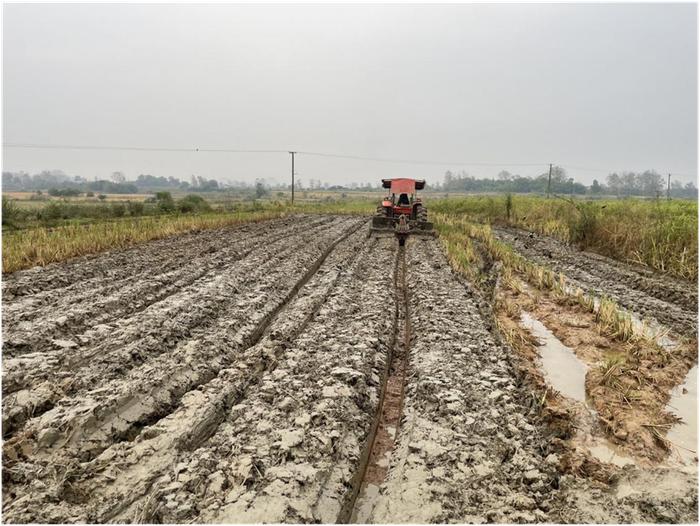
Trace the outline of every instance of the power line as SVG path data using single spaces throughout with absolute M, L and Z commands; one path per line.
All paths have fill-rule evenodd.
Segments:
M 338 158 L 378 162 L 404 164 L 430 165 L 453 166 L 523 166 L 531 167 L 536 166 L 546 166 L 548 163 L 521 163 L 489 162 L 462 162 L 444 161 L 422 160 L 391 159 L 359 156 L 355 155 L 335 154 L 317 152 L 299 151 L 298 153 L 306 155 L 314 156 Z
M 289 153 L 289 150 L 264 150 L 242 149 L 208 148 L 177 148 L 155 147 L 119 146 L 73 145 L 56 145 L 38 144 L 8 143 L 3 147 L 12 148 L 40 149 L 100 150 L 117 151 L 142 151 L 165 152 L 190 152 L 223 153 Z M 353 155 L 306 151 L 298 151 L 294 153 L 312 156 L 389 163 L 426 165 L 457 166 L 525 166 L 529 167 L 538 166 L 546 166 L 548 163 L 513 163 L 491 162 L 462 162 L 382 158 Z
M 576 166 L 568 165 L 560 165 L 564 168 L 572 169 L 576 170 L 594 172 L 604 173 L 608 174 L 612 172 L 609 170 L 600 169 L 596 168 L 589 168 Z
M 79 145 L 37 144 L 25 143 L 7 143 L 2 147 L 11 148 L 35 149 L 77 150 L 134 151 L 152 152 L 217 153 L 272 154 L 289 154 L 289 150 L 261 149 L 202 148 L 198 147 L 182 148 L 160 147 L 120 146 Z M 297 151 L 294 153 L 310 156 L 398 164 L 445 166 L 480 166 L 503 167 L 547 167 L 549 163 L 545 162 L 536 163 L 480 162 L 420 160 L 384 158 L 355 155 L 308 151 Z M 560 164 L 562 167 L 575 170 L 608 174 L 615 171 L 596 168 Z M 674 174 L 682 177 L 695 178 L 696 175 L 674 172 Z
M 165 152 L 188 152 L 225 153 L 287 153 L 287 150 L 261 150 L 239 149 L 203 148 L 196 147 L 192 148 L 145 147 L 131 146 L 106 146 L 84 145 L 57 145 L 8 143 L 2 146 L 9 148 L 40 149 L 53 149 L 76 150 L 98 150 L 121 151 L 142 151 Z

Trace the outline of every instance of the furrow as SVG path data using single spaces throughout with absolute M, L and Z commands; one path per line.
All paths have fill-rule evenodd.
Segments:
M 554 239 L 545 236 L 531 235 L 521 230 L 497 228 L 493 230 L 494 236 L 511 245 L 524 256 L 564 274 L 573 284 L 588 292 L 598 296 L 608 296 L 630 311 L 638 314 L 640 318 L 651 318 L 672 329 L 682 336 L 694 337 L 697 331 L 697 284 L 655 274 L 647 269 L 630 265 L 588 252 L 578 251 Z
M 273 349 L 260 345 L 252 349 L 251 362 L 261 374 L 254 390 L 243 388 L 228 401 L 232 404 L 222 421 L 207 440 L 182 445 L 177 461 L 150 484 L 147 492 L 138 491 L 139 498 L 128 507 L 97 516 L 100 520 L 161 522 L 275 522 L 309 520 L 336 522 L 346 497 L 347 488 L 359 465 L 359 458 L 378 406 L 381 373 L 385 366 L 388 350 L 385 343 L 393 332 L 391 317 L 386 316 L 387 298 L 393 311 L 393 285 L 390 272 L 396 245 L 393 240 L 372 240 L 369 249 L 360 254 L 352 266 L 342 269 L 338 282 L 306 326 L 296 337 Z M 131 498 L 120 496 L 121 502 L 131 502 Z M 229 378 L 229 385 L 242 382 Z
M 375 505 L 369 517 L 370 522 L 533 522 L 545 520 L 552 487 L 556 482 L 556 468 L 545 462 L 536 429 L 529 421 L 528 411 L 519 402 L 524 395 L 518 389 L 508 350 L 494 341 L 478 311 L 476 302 L 454 277 L 445 258 L 436 248 L 436 241 L 411 238 L 407 246 L 407 280 L 409 295 L 409 306 L 414 337 L 411 343 L 403 409 L 403 418 L 390 461 L 387 479 L 379 490 Z
M 17 301 L 8 303 L 4 308 L 6 350 L 17 348 L 29 350 L 33 353 L 56 351 L 54 340 L 67 341 L 84 340 L 88 329 L 143 311 L 151 305 L 164 300 L 183 288 L 196 284 L 213 273 L 234 262 L 241 265 L 260 246 L 275 244 L 301 231 L 329 221 L 326 217 L 323 221 L 310 223 L 305 221 L 283 228 L 278 232 L 265 230 L 239 241 L 219 239 L 218 246 L 211 243 L 201 249 L 196 257 L 174 254 L 166 267 L 147 268 L 122 280 L 103 279 L 101 283 L 94 283 L 69 292 L 51 290 L 24 297 Z
M 236 226 L 188 233 L 152 241 L 148 243 L 123 250 L 76 258 L 68 261 L 16 272 L 3 278 L 3 299 L 12 300 L 42 292 L 54 291 L 68 294 L 73 291 L 73 287 L 92 286 L 99 287 L 108 279 L 112 281 L 130 280 L 139 269 L 166 268 L 170 269 L 177 268 L 178 264 L 174 256 L 198 254 L 219 247 L 222 236 L 228 237 L 233 242 L 238 242 L 261 231 L 273 232 L 289 222 L 303 222 L 309 220 L 309 216 L 295 216 L 295 217 L 248 223 Z
M 289 310 L 288 303 L 294 298 L 293 304 L 298 307 L 322 298 L 314 288 L 328 282 L 328 277 L 338 272 L 344 261 L 357 253 L 355 246 L 346 247 L 336 258 L 333 249 L 350 235 L 349 245 L 356 245 L 365 234 L 355 233 L 362 224 L 355 221 L 353 226 L 331 244 L 287 294 L 255 329 L 243 344 L 253 346 L 239 352 L 233 369 L 222 368 L 215 377 L 203 378 L 200 384 L 185 377 L 190 382 L 178 400 L 160 405 L 166 412 L 174 407 L 175 411 L 159 420 L 161 414 L 141 410 L 141 424 L 132 420 L 135 414 L 110 415 L 111 424 L 132 426 L 130 441 L 113 442 L 120 437 L 112 435 L 112 445 L 94 460 L 86 463 L 84 477 L 91 481 L 105 470 L 115 473 L 128 472 L 127 479 L 134 481 L 134 477 L 147 487 L 152 481 L 151 473 L 144 473 L 139 466 L 158 459 L 150 446 L 156 442 L 167 443 L 167 447 L 156 448 L 163 456 L 178 455 L 180 449 L 187 450 L 206 438 L 217 426 L 216 422 L 225 415 L 227 405 L 231 404 L 253 373 L 253 369 L 266 363 L 260 346 L 256 341 L 278 344 L 295 332 L 296 323 L 278 325 L 279 313 Z M 76 426 L 81 434 L 79 441 L 74 436 L 55 451 L 51 448 L 35 451 L 33 468 L 37 480 L 45 479 L 52 466 L 70 464 L 84 455 L 86 448 L 95 447 L 94 439 L 103 439 L 102 444 L 107 445 L 109 441 L 98 432 L 86 433 L 88 421 Z M 64 489 L 65 499 L 46 513 L 59 513 L 62 521 L 68 520 L 67 509 L 77 502 L 74 494 L 81 492 L 71 478 Z M 127 483 L 120 491 L 128 491 L 132 499 L 138 498 L 138 487 L 145 491 L 143 485 Z M 159 385 L 153 384 L 152 392 L 173 392 L 168 390 L 181 384 L 176 381 L 171 384 Z M 107 479 L 104 483 L 106 492 L 100 498 L 107 498 L 113 489 Z M 134 394 L 134 400 L 146 401 L 143 390 Z M 16 480 L 19 484 L 10 486 L 17 492 L 28 489 Z M 45 494 L 28 491 L 35 499 L 47 498 Z M 155 469 L 154 474 L 172 466 L 166 463 Z M 134 462 L 132 472 L 125 467 L 134 458 L 139 459 Z M 183 375 L 191 364 L 187 363 L 180 367 Z M 168 374 L 167 378 L 178 378 L 174 375 Z M 21 517 L 23 510 L 16 510 Z M 207 357 L 200 356 L 199 362 Z M 115 509 L 113 503 L 108 509 Z M 100 432 L 106 431 L 103 425 Z
M 192 362 L 192 357 L 201 353 L 198 347 L 205 347 L 213 364 L 228 358 L 220 350 L 233 344 L 241 345 L 247 331 L 252 329 L 274 303 L 274 297 L 284 291 L 290 276 L 300 268 L 309 267 L 327 245 L 357 220 L 337 222 L 323 229 L 300 234 L 298 242 L 304 249 L 287 248 L 277 253 L 275 246 L 261 248 L 257 258 L 246 267 L 240 267 L 213 278 L 210 286 L 183 290 L 162 304 L 157 304 L 135 317 L 122 320 L 119 329 L 97 345 L 49 360 L 39 354 L 36 366 L 26 372 L 27 361 L 5 359 L 4 382 L 10 384 L 17 376 L 22 383 L 19 390 L 3 399 L 3 432 L 12 434 L 27 418 L 48 411 L 46 418 L 52 422 L 70 420 L 94 404 L 101 406 L 104 398 L 122 390 L 124 377 L 140 378 L 144 371 L 152 370 L 158 377 L 165 366 L 174 361 L 184 364 Z M 77 407 L 71 405 L 54 407 L 54 402 L 66 397 L 75 398 L 80 395 L 84 402 Z M 207 335 L 212 333 L 221 335 L 220 341 L 210 342 Z

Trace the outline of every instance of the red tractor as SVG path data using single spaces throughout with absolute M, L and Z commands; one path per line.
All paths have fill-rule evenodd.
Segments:
M 404 178 L 382 179 L 383 188 L 389 189 L 389 193 L 378 206 L 372 222 L 372 230 L 394 230 L 399 238 L 400 244 L 403 245 L 408 234 L 417 231 L 432 233 L 432 224 L 427 221 L 427 209 L 415 192 L 424 188 L 426 181 Z

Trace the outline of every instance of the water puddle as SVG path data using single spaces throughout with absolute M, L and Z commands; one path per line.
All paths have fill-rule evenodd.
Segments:
M 526 312 L 521 312 L 521 325 L 530 331 L 541 343 L 540 347 L 541 365 L 546 381 L 555 389 L 565 396 L 584 403 L 586 398 L 585 389 L 585 379 L 587 368 L 585 364 L 579 360 L 572 349 L 564 345 L 546 326 Z
M 681 418 L 682 422 L 672 427 L 667 434 L 667 438 L 672 444 L 678 459 L 683 465 L 697 467 L 697 430 L 698 426 L 697 419 L 697 378 L 698 370 L 696 365 L 689 371 L 684 383 L 673 390 L 667 409 Z
M 597 426 L 599 417 L 596 411 L 587 405 L 585 387 L 585 379 L 588 368 L 586 364 L 579 359 L 571 348 L 565 345 L 543 324 L 529 313 L 522 311 L 521 316 L 521 325 L 530 331 L 540 342 L 540 365 L 547 383 L 563 395 L 579 403 L 583 411 L 581 419 L 578 423 L 581 441 L 588 449 L 591 455 L 601 461 L 622 467 L 629 464 L 636 464 L 635 460 L 621 453 L 617 447 L 605 438 L 593 436 L 593 431 Z
M 623 467 L 627 465 L 636 465 L 636 461 L 618 451 L 616 447 L 607 441 L 595 440 L 594 443 L 588 446 L 589 451 L 592 456 L 602 462 L 613 464 L 619 467 Z
M 675 339 L 669 336 L 669 330 L 654 320 L 642 320 L 640 317 L 629 311 L 624 311 L 630 316 L 635 333 L 636 332 L 654 341 L 665 350 L 672 351 L 678 346 L 678 341 Z

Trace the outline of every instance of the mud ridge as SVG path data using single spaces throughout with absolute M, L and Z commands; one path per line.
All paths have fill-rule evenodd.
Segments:
M 176 243 L 168 252 L 171 257 L 153 271 L 153 267 L 145 266 L 143 258 L 134 258 L 127 267 L 134 269 L 135 273 L 125 275 L 118 279 L 107 276 L 73 284 L 67 289 L 50 289 L 28 296 L 8 301 L 4 308 L 6 322 L 4 336 L 8 354 L 14 347 L 19 355 L 25 350 L 49 352 L 58 350 L 51 340 L 73 340 L 78 337 L 84 345 L 88 329 L 126 316 L 140 313 L 155 303 L 163 301 L 183 288 L 192 286 L 235 261 L 241 264 L 261 245 L 274 245 L 300 231 L 328 223 L 328 219 L 316 221 L 303 220 L 289 225 L 281 225 L 279 232 L 265 230 L 253 232 L 242 240 L 220 247 L 213 243 L 205 244 L 194 258 L 190 255 L 184 256 Z M 10 288 L 13 281 L 23 279 L 13 274 L 4 288 Z
M 261 342 L 243 353 L 238 362 L 242 368 L 225 369 L 202 389 L 190 391 L 183 396 L 178 410 L 154 424 L 144 426 L 134 440 L 116 443 L 85 466 L 94 466 L 83 474 L 79 471 L 67 479 L 65 488 L 75 495 L 91 494 L 97 503 L 106 498 L 108 514 L 94 510 L 91 520 L 106 520 L 120 509 L 140 509 L 139 505 L 130 508 L 129 502 L 144 502 L 144 495 L 154 495 L 145 490 L 172 464 L 161 457 L 178 456 L 189 451 L 195 451 L 211 436 L 217 433 L 218 424 L 226 418 L 227 408 L 241 401 L 241 394 L 248 390 L 250 375 L 256 368 L 263 376 L 273 370 L 279 357 L 269 354 L 274 347 L 281 351 L 288 346 L 288 340 L 314 318 L 315 314 L 331 292 L 329 287 L 320 297 L 316 292 L 318 286 L 306 291 L 310 282 L 296 296 L 296 306 L 281 318 L 273 320 Z M 330 256 L 321 275 L 311 273 L 312 281 L 327 282 L 331 287 L 344 266 L 343 259 Z M 346 247 L 342 242 L 342 258 L 355 259 L 359 251 L 354 248 L 366 235 L 360 231 L 350 234 L 354 241 Z M 56 509 L 43 511 L 64 522 L 77 511 L 60 510 L 71 503 L 65 502 Z M 86 487 L 94 487 L 98 474 L 104 471 L 105 492 L 83 489 L 81 481 L 84 477 Z M 147 458 L 154 468 L 145 473 L 139 465 Z M 123 465 L 134 461 L 133 470 L 122 468 L 113 471 L 110 466 Z M 10 484 L 5 486 L 14 494 L 22 488 L 16 484 Z M 154 446 L 161 455 L 143 457 Z M 31 490 L 25 497 L 41 498 L 41 494 Z M 115 479 L 132 481 L 111 489 L 116 484 Z M 115 506 L 116 502 L 110 498 L 110 494 L 125 505 Z M 38 465 L 38 484 L 44 477 L 40 475 L 42 468 Z M 14 466 L 6 466 L 6 473 L 15 472 Z M 156 446 L 157 441 L 170 445 Z M 128 489 L 129 498 L 121 491 Z M 117 487 L 124 488 L 115 494 Z M 363 225 L 356 222 L 357 229 Z M 132 453 L 133 460 L 127 460 Z M 328 250 L 332 255 L 337 251 Z M 304 314 L 301 318 L 296 313 Z
M 108 278 L 87 288 L 82 296 L 76 297 L 75 292 L 59 294 L 57 299 L 40 298 L 41 293 L 13 302 L 9 302 L 6 310 L 8 314 L 4 330 L 5 354 L 12 356 L 19 356 L 28 351 L 63 355 L 77 339 L 83 346 L 104 336 L 96 328 L 110 327 L 110 322 L 129 316 L 137 320 L 140 314 L 154 304 L 164 305 L 175 296 L 182 295 L 183 289 L 188 291 L 203 288 L 210 280 L 205 279 L 213 270 L 220 269 L 234 262 L 243 265 L 250 263 L 248 256 L 260 251 L 260 246 L 265 247 L 273 257 L 277 252 L 292 250 L 286 240 L 290 236 L 313 230 L 321 232 L 331 226 L 331 222 L 327 220 L 292 226 L 284 235 L 258 239 L 246 239 L 239 244 L 224 247 L 207 254 L 206 263 L 180 253 L 176 242 L 174 250 L 168 251 L 172 259 L 168 266 L 178 263 L 177 267 L 163 274 L 155 273 L 146 266 L 143 272 L 139 271 L 126 285 L 119 283 L 113 287 L 112 280 Z M 36 300 L 41 302 L 39 307 L 27 313 L 27 300 Z M 142 268 L 143 258 L 134 258 L 131 268 Z M 21 309 L 22 314 L 13 317 L 13 310 L 15 306 Z M 114 295 L 108 292 L 114 288 Z
M 538 263 L 550 267 L 555 271 L 563 273 L 573 284 L 588 292 L 598 296 L 606 295 L 640 317 L 655 320 L 677 332 L 679 335 L 691 338 L 697 337 L 697 305 L 698 299 L 697 284 L 654 273 L 650 270 L 638 266 L 626 264 L 600 255 L 578 250 L 552 238 L 538 235 L 514 228 L 493 228 L 494 236 L 500 240 L 512 245 L 516 251 Z
M 321 253 L 323 245 L 347 227 L 342 221 L 326 233 L 314 231 L 303 234 L 304 250 L 289 249 L 275 254 L 276 246 L 260 248 L 257 258 L 229 272 L 219 275 L 209 282 L 209 286 L 182 290 L 170 300 L 155 305 L 139 316 L 121 321 L 118 330 L 92 347 L 89 343 L 64 350 L 65 357 L 54 357 L 50 360 L 41 360 L 41 354 L 36 357 L 37 361 L 5 359 L 4 383 L 12 383 L 18 374 L 21 391 L 4 399 L 3 407 L 12 406 L 12 410 L 3 411 L 4 431 L 9 432 L 23 422 L 28 413 L 21 407 L 51 409 L 51 401 L 66 396 L 74 397 L 96 385 L 103 385 L 97 391 L 104 391 L 105 384 L 110 381 L 120 383 L 132 368 L 133 374 L 139 377 L 141 369 L 161 361 L 172 363 L 172 357 L 165 352 L 172 347 L 176 353 L 191 355 L 193 350 L 186 344 L 208 338 L 211 332 L 225 336 L 225 327 L 231 327 L 237 318 L 249 319 L 253 322 L 268 312 L 271 304 L 271 294 L 283 291 L 285 277 L 313 262 Z M 58 388 L 52 381 L 52 374 L 70 368 L 70 383 L 64 388 Z M 240 346 L 247 330 L 254 330 L 254 323 L 244 323 L 240 327 L 245 331 L 235 338 Z M 241 293 L 248 282 L 260 292 L 256 295 Z M 218 360 L 227 359 L 231 352 L 220 355 Z M 232 303 L 232 294 L 241 298 Z M 160 327 L 151 326 L 155 319 Z M 189 308 L 190 302 L 195 302 L 194 308 Z
M 176 373 L 171 369 L 168 375 L 155 376 L 145 382 L 137 375 L 141 387 L 133 386 L 142 393 L 145 386 L 149 387 L 153 399 L 158 401 L 160 391 L 171 395 L 150 405 L 134 398 L 132 389 L 120 389 L 123 394 L 111 398 L 110 403 L 102 402 L 96 407 L 90 402 L 88 414 L 84 417 L 80 416 L 81 405 L 76 406 L 72 402 L 68 419 L 60 419 L 62 408 L 58 408 L 58 415 L 48 414 L 37 422 L 38 429 L 52 427 L 62 429 L 62 434 L 69 437 L 69 443 L 75 447 L 81 447 L 84 461 L 100 452 L 101 448 L 115 440 L 119 436 L 128 436 L 131 428 L 138 426 L 160 414 L 166 414 L 186 392 L 211 379 L 218 372 L 216 368 L 206 367 L 203 373 L 198 376 L 186 370 L 190 367 L 186 364 L 181 373 Z M 261 319 L 251 327 L 250 332 L 241 336 L 240 347 L 245 348 L 254 344 L 271 320 L 298 290 L 315 272 L 336 245 L 358 229 L 361 225 L 357 225 L 345 233 L 328 247 L 302 277 L 272 309 L 264 311 Z M 60 435 L 53 437 L 49 446 L 60 440 Z M 218 367 L 221 368 L 227 364 L 225 358 Z

